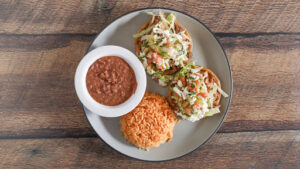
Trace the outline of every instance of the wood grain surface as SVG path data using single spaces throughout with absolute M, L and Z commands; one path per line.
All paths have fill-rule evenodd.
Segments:
M 70 1 L 48 0 L 44 1 L 32 0 L 21 1 L 9 0 L 0 0 L 0 147 L 0 168 L 187 168 L 273 168 L 294 169 L 300 167 L 300 28 L 300 1 L 294 0 L 270 1 L 214 0 L 210 1 L 202 0 L 168 0 L 164 1 L 152 0 L 143 1 L 133 0 L 112 0 Z M 215 32 L 226 51 L 231 64 L 234 83 L 234 87 L 232 103 L 224 123 L 216 135 L 207 143 L 199 149 L 184 157 L 175 160 L 164 162 L 146 162 L 133 159 L 120 154 L 112 149 L 100 140 L 88 124 L 74 89 L 73 79 L 76 67 L 83 56 L 88 46 L 101 29 L 118 17 L 132 10 L 148 7 L 164 7 L 182 11 L 200 20 Z
M 0 131 L 0 138 L 31 137 L 63 137 L 96 136 L 90 128 L 82 111 L 80 103 L 74 90 L 73 79 L 76 67 L 93 37 L 87 36 L 61 36 L 46 35 L 42 36 L 0 36 L 0 55 L 5 57 L 0 58 Z M 220 39 L 226 50 L 231 62 L 234 82 L 234 92 L 232 104 L 225 122 L 219 132 L 259 131 L 268 130 L 288 130 L 300 128 L 300 91 L 300 35 L 272 35 L 248 37 L 225 37 L 220 35 Z
M 214 0 L 210 1 L 206 0 L 175 0 L 166 0 L 162 1 L 158 0 L 147 0 L 143 1 L 137 0 L 86 0 L 82 1 L 76 0 L 68 0 L 64 1 L 58 0 L 39 1 L 37 0 L 15 1 L 6 0 L 0 4 L 0 33 L 7 34 L 51 34 L 72 33 L 92 34 L 96 33 L 113 20 L 122 15 L 132 10 L 149 7 L 163 7 L 183 11 L 195 17 L 207 25 L 215 32 L 238 33 L 276 32 L 285 32 L 300 33 L 300 4 L 298 0 L 283 0 L 273 1 L 269 0 L 265 1 L 255 0 L 248 1 L 240 0 Z
M 9 166 L 17 168 L 109 168 L 176 168 L 180 169 L 193 168 L 212 168 L 216 169 L 221 168 L 270 168 L 277 169 L 296 168 L 300 166 L 300 131 L 282 131 L 280 132 L 265 132 L 255 133 L 251 132 L 239 133 L 230 133 L 218 134 L 204 146 L 198 150 L 190 154 L 178 159 L 164 162 L 144 162 L 124 156 L 113 150 L 98 138 L 82 138 L 76 139 L 72 138 L 64 139 L 48 139 L 0 140 L 0 166 Z

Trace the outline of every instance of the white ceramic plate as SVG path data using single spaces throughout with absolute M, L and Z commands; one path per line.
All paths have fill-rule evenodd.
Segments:
M 134 44 L 134 40 L 132 35 L 136 33 L 140 26 L 142 25 L 152 17 L 144 12 L 162 10 L 167 13 L 172 12 L 177 16 L 178 22 L 186 28 L 192 37 L 193 43 L 193 59 L 197 64 L 208 67 L 210 69 L 219 77 L 224 91 L 229 94 L 228 98 L 221 97 L 221 113 L 194 123 L 184 120 L 175 126 L 173 140 L 149 151 L 139 150 L 125 140 L 120 134 L 120 127 L 119 118 L 109 118 L 101 117 L 91 112 L 84 108 L 87 118 L 93 128 L 102 140 L 114 149 L 125 155 L 141 160 L 152 161 L 163 161 L 178 158 L 193 151 L 202 145 L 214 135 L 222 123 L 226 115 L 230 104 L 232 92 L 232 80 L 231 71 L 228 59 L 221 45 L 209 29 L 199 21 L 192 17 L 181 12 L 168 9 L 157 9 L 149 8 L 130 12 L 117 19 L 110 24 L 97 36 L 88 49 L 88 51 L 100 46 L 107 45 L 116 45 L 124 47 L 135 53 Z M 167 88 L 161 87 L 147 75 L 147 90 L 167 96 Z

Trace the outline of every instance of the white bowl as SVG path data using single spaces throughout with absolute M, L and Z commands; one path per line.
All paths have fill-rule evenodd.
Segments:
M 75 89 L 78 97 L 83 105 L 92 112 L 104 117 L 116 117 L 121 116 L 129 112 L 135 108 L 139 103 L 144 95 L 146 88 L 147 81 L 146 78 L 146 74 L 143 66 L 135 54 L 124 48 L 119 46 L 115 46 L 109 45 L 111 46 L 102 46 L 95 49 L 86 54 L 80 62 L 77 68 L 75 75 Z M 123 103 L 119 105 L 113 106 L 107 106 L 99 103 L 92 98 L 89 93 L 86 86 L 86 75 L 90 66 L 98 59 L 105 56 L 117 56 L 125 60 L 130 66 L 133 70 L 135 74 L 137 83 L 137 87 L 135 92 L 128 100 Z

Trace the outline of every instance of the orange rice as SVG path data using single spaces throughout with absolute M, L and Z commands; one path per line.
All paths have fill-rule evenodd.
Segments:
M 121 126 L 121 130 L 125 138 L 131 143 L 140 148 L 148 150 L 150 148 L 157 147 L 161 144 L 171 140 L 173 136 L 173 130 L 176 123 L 177 122 L 175 113 L 174 113 L 164 96 L 161 96 L 157 94 L 146 92 L 142 100 L 136 108 L 127 114 L 122 116 L 120 119 Z

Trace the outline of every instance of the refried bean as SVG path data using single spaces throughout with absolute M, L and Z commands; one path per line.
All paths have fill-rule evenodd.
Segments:
M 88 91 L 92 98 L 101 104 L 109 106 L 113 106 L 118 105 L 126 101 L 135 92 L 137 85 L 136 78 L 134 72 L 127 62 L 121 58 L 116 56 L 105 56 L 95 61 L 90 67 L 87 73 L 86 78 L 86 83 Z

